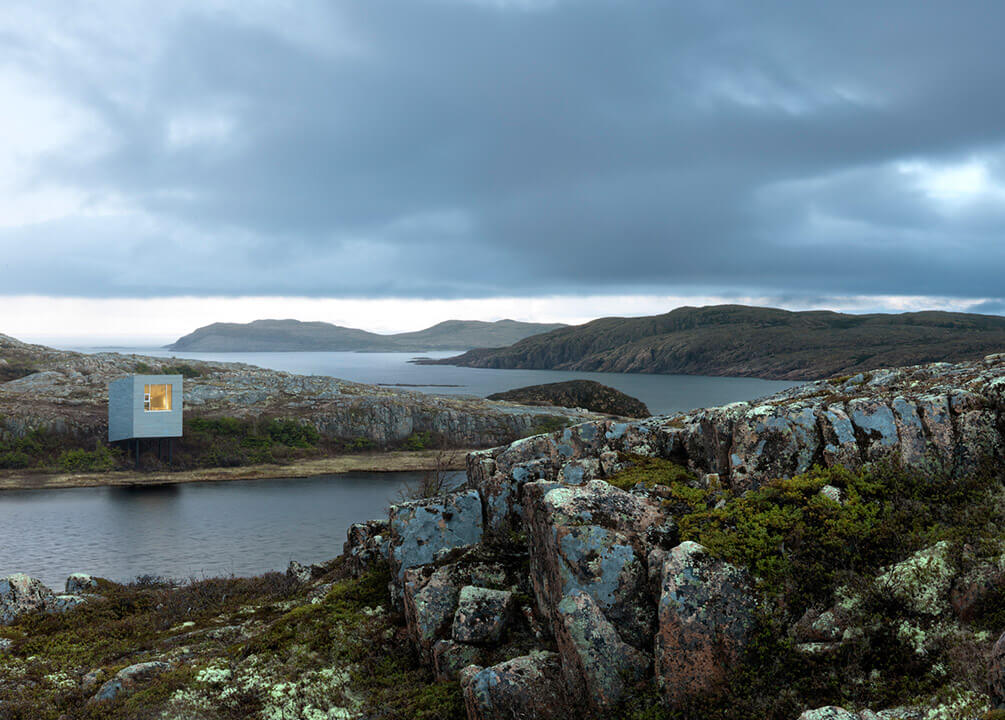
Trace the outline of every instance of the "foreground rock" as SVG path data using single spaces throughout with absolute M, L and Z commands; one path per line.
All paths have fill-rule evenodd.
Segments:
M 746 572 L 711 557 L 701 545 L 688 541 L 673 549 L 663 563 L 659 609 L 659 626 L 655 646 L 655 673 L 671 706 L 683 704 L 689 698 L 712 694 L 722 689 L 728 669 L 739 664 L 753 623 L 755 606 L 751 582 Z
M 121 670 L 111 679 L 105 682 L 99 689 L 92 699 L 92 702 L 100 702 L 114 699 L 122 693 L 131 691 L 138 685 L 168 670 L 172 667 L 170 663 L 158 661 L 151 661 L 131 665 Z
M 19 573 L 0 579 L 0 625 L 9 624 L 25 613 L 48 609 L 54 600 L 54 595 L 51 590 L 39 581 L 23 573 Z
M 574 380 L 562 382 L 523 387 L 487 396 L 491 400 L 506 401 L 531 405 L 547 405 L 571 408 L 580 408 L 609 415 L 634 418 L 645 418 L 650 416 L 649 410 L 643 402 L 616 389 L 591 380 Z
M 561 675 L 561 666 L 555 654 L 541 652 L 516 658 L 488 668 L 470 666 L 461 673 L 461 684 L 469 720 L 498 720 L 504 718 L 522 718 L 538 720 L 567 720 L 571 703 Z

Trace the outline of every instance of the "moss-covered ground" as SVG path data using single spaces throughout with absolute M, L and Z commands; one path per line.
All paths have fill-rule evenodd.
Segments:
M 307 587 L 276 573 L 254 578 L 212 579 L 178 585 L 147 578 L 129 585 L 101 584 L 102 598 L 60 615 L 32 615 L 0 630 L 0 636 L 14 641 L 6 654 L 0 655 L 0 716 L 7 720 L 57 720 L 62 717 L 87 720 L 204 719 L 262 718 L 268 720 L 339 718 L 344 717 L 451 719 L 464 716 L 457 683 L 436 684 L 404 638 L 401 618 L 386 606 L 387 570 L 379 568 L 359 579 L 346 578 L 336 560 L 325 575 Z M 90 702 L 99 686 L 124 666 L 155 659 L 173 663 L 173 668 L 107 701 Z

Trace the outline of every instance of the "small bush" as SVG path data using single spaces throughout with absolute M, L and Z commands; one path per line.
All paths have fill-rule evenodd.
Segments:
M 118 463 L 117 454 L 104 445 L 99 445 L 95 450 L 89 451 L 77 448 L 65 451 L 59 456 L 58 463 L 63 470 L 69 472 L 102 472 L 114 469 Z
M 29 467 L 32 461 L 30 456 L 25 452 L 17 450 L 0 453 L 0 469 L 23 469 Z
M 544 415 L 537 418 L 534 424 L 526 435 L 528 437 L 541 434 L 546 434 L 562 430 L 574 424 L 569 418 L 563 416 L 553 415 Z
M 290 447 L 299 447 L 303 448 L 316 446 L 320 439 L 320 434 L 315 427 L 306 423 L 289 419 L 272 419 L 267 424 L 265 429 L 271 441 Z
M 366 451 L 376 449 L 376 444 L 372 439 L 364 437 L 357 437 L 345 444 L 345 449 L 351 451 Z
M 199 377 L 203 375 L 203 372 L 197 368 L 187 363 L 180 363 L 176 364 L 168 365 L 163 366 L 161 374 L 170 375 L 180 375 L 188 379 Z
M 419 451 L 424 450 L 432 446 L 433 442 L 432 432 L 424 431 L 420 431 L 412 434 L 405 439 L 402 444 L 403 449 L 411 451 Z

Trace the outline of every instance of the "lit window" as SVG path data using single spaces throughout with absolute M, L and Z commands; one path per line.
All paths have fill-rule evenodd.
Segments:
M 172 386 L 169 384 L 146 384 L 144 387 L 144 411 L 170 411 L 172 408 Z

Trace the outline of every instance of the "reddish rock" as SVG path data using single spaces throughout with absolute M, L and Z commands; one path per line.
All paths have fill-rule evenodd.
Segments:
M 992 651 L 991 662 L 989 672 L 989 682 L 991 699 L 993 708 L 1005 708 L 1005 633 L 1003 633 L 996 642 Z
M 461 671 L 460 678 L 468 720 L 568 720 L 575 706 L 563 680 L 558 656 L 553 653 L 537 652 L 485 668 L 470 666 Z
M 658 629 L 655 641 L 655 673 L 669 703 L 676 706 L 687 698 L 721 691 L 729 668 L 733 667 L 740 661 L 752 626 L 755 603 L 748 573 L 710 556 L 701 545 L 688 541 L 673 549 L 664 563 L 658 613 Z

